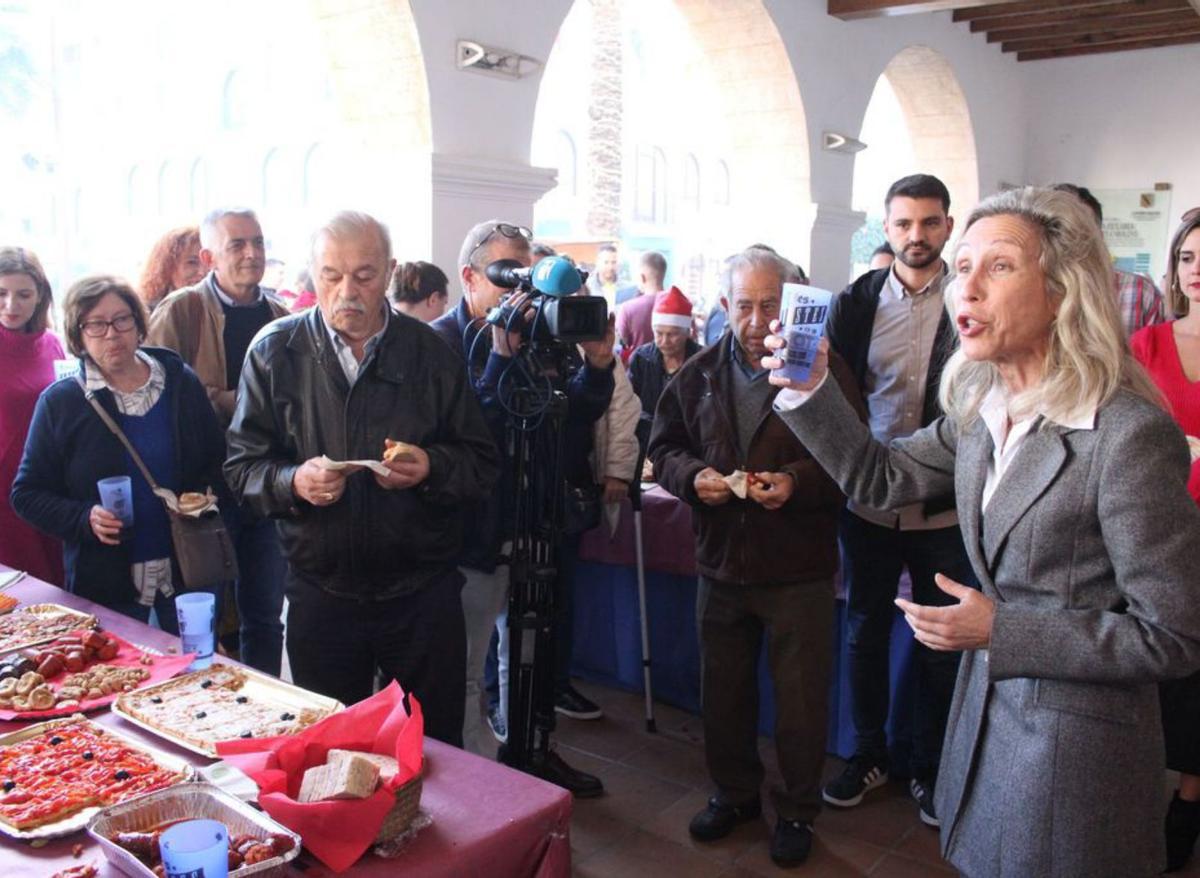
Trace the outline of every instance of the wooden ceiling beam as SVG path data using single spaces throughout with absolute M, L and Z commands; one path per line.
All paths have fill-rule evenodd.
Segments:
M 956 22 L 969 21 L 981 18 L 1012 16 L 1055 10 L 1075 9 L 1126 2 L 1128 0 L 1017 0 L 1017 2 L 1005 3 L 996 3 L 955 10 L 952 15 L 952 20 Z
M 983 18 L 972 20 L 969 24 L 970 32 L 984 32 L 999 28 L 1042 26 L 1079 22 L 1088 22 L 1116 16 L 1127 17 L 1150 16 L 1171 12 L 1186 11 L 1191 7 L 1187 0 L 1124 0 L 1124 2 L 1072 9 L 1047 11 L 1017 16 Z
M 943 11 L 948 11 L 980 5 L 996 5 L 996 0 L 827 0 L 827 12 L 830 16 L 846 21 L 861 19 Z
M 987 43 L 1001 42 L 1006 44 L 1013 41 L 1036 39 L 1047 39 L 1099 33 L 1119 34 L 1127 32 L 1148 32 L 1154 30 L 1169 31 L 1173 28 L 1200 24 L 1200 16 L 1188 8 L 1182 11 L 1151 15 L 1116 17 L 1043 26 L 992 30 L 987 32 Z
M 1017 61 L 1033 61 L 1141 49 L 1153 48 L 1200 43 L 1200 34 L 1175 36 L 1098 45 L 1041 49 L 1017 53 Z

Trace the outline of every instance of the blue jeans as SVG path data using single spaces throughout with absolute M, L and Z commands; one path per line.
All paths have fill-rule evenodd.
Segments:
M 912 582 L 913 600 L 920 605 L 947 606 L 955 600 L 938 588 L 933 577 L 939 572 L 962 584 L 978 588 L 958 527 L 904 531 L 872 524 L 845 509 L 840 525 L 847 592 L 848 662 L 857 755 L 866 755 L 885 767 L 889 761 L 885 728 L 890 700 L 889 649 L 899 577 L 904 566 L 908 568 Z M 915 643 L 916 677 L 914 691 L 915 716 L 912 774 L 927 785 L 935 780 L 961 653 L 936 651 Z
M 236 524 L 231 533 L 234 542 L 239 568 L 239 578 L 235 584 L 235 596 L 240 623 L 240 660 L 255 669 L 277 677 L 281 670 L 284 629 L 282 615 L 287 567 L 274 521 L 256 517 L 246 506 L 237 508 Z

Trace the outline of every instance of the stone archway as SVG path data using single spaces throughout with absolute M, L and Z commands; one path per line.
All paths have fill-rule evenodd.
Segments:
M 903 111 L 912 140 L 913 150 L 918 166 L 943 180 L 950 192 L 953 213 L 964 217 L 979 201 L 979 176 L 974 134 L 966 99 L 952 67 L 939 52 L 924 46 L 911 46 L 901 51 L 889 62 L 882 75 L 887 78 Z
M 559 178 L 579 181 L 575 195 L 555 189 L 539 204 L 535 217 L 544 234 L 561 241 L 622 238 L 633 250 L 651 248 L 668 251 L 668 278 L 696 298 L 711 297 L 716 266 L 727 253 L 756 241 L 767 241 L 792 258 L 808 262 L 809 230 L 797 216 L 811 201 L 807 126 L 798 84 L 780 34 L 761 0 L 576 0 L 564 20 L 542 78 L 534 125 L 532 163 L 559 168 Z M 579 156 L 578 172 L 571 176 L 561 165 L 570 154 Z M 575 149 L 562 150 L 568 137 Z

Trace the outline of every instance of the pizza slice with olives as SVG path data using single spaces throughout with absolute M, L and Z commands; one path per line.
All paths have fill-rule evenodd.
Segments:
M 184 773 L 163 767 L 148 753 L 131 746 L 124 740 L 106 733 L 98 726 L 80 718 L 47 723 L 41 733 L 12 744 L 0 746 L 0 821 L 18 830 L 27 830 L 62 820 L 88 807 L 115 804 L 140 794 L 172 785 L 185 779 Z

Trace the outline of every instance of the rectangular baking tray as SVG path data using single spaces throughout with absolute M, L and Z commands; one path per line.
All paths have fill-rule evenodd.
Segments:
M 302 838 L 261 811 L 210 784 L 195 782 L 152 792 L 104 809 L 92 816 L 86 827 L 88 833 L 101 846 L 108 861 L 125 874 L 139 878 L 155 878 L 153 871 L 144 865 L 132 854 L 109 839 L 118 832 L 148 832 L 166 823 L 186 819 L 214 819 L 226 825 L 231 839 L 242 834 L 252 834 L 261 837 L 274 833 L 289 835 L 293 840 L 294 846 L 283 855 L 231 871 L 232 878 L 247 878 L 281 873 L 285 864 L 299 855 Z
M 339 701 L 310 691 L 246 667 L 238 666 L 247 678 L 242 690 L 251 696 L 271 700 L 286 709 L 294 708 L 324 710 L 329 715 L 344 709 L 344 705 Z M 210 758 L 219 758 L 214 742 L 206 746 L 199 746 L 171 732 L 145 722 L 129 714 L 122 706 L 123 695 L 111 705 L 111 712 L 122 719 L 191 752 Z M 134 690 L 139 697 L 152 697 L 158 690 L 176 685 L 190 677 L 203 675 L 206 671 L 196 671 L 151 686 Z
M 95 723 L 80 714 L 28 726 L 21 730 L 0 736 L 0 747 L 15 744 L 36 736 L 49 729 L 78 721 L 82 721 L 102 733 L 117 739 L 130 748 L 150 755 L 159 766 L 184 774 L 180 784 L 190 780 L 194 773 L 194 767 L 182 757 L 169 754 L 134 740 L 112 729 Z M 19 830 L 0 820 L 0 833 L 15 839 L 27 841 L 62 837 L 84 829 L 91 818 L 101 810 L 101 806 L 93 806 L 84 809 L 62 820 L 25 830 Z
M 99 622 L 95 616 L 57 604 L 45 603 L 18 608 L 0 617 L 0 655 L 50 642 L 59 636 L 81 628 L 95 628 Z M 3 632 L 11 625 L 15 625 L 22 615 L 27 614 L 42 615 L 40 616 L 61 615 L 74 619 L 75 624 L 59 633 L 28 640 L 19 641 L 9 645 L 3 645 Z

